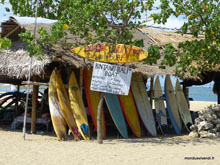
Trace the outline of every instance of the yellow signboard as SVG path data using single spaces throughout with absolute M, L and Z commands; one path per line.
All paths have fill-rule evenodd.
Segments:
M 148 57 L 148 52 L 144 51 L 144 50 L 134 46 L 132 46 L 121 44 L 112 45 L 114 44 L 109 44 L 103 43 L 105 44 L 95 44 L 93 45 L 83 46 L 72 49 L 72 52 L 82 57 L 86 58 L 90 60 L 102 62 L 117 63 L 122 63 L 135 62 L 140 61 Z

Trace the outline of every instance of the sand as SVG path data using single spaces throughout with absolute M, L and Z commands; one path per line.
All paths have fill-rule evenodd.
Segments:
M 170 164 L 180 165 L 189 164 L 220 164 L 220 139 L 207 139 L 191 138 L 186 135 L 177 136 L 175 135 L 164 137 L 160 136 L 155 138 L 147 137 L 137 139 L 137 138 L 122 139 L 112 138 L 107 138 L 101 146 L 95 139 L 88 141 L 74 141 L 70 136 L 68 140 L 60 143 L 53 134 L 48 134 L 44 135 L 40 134 L 26 134 L 26 141 L 23 140 L 21 130 L 17 132 L 8 131 L 8 128 L 4 128 L 0 126 L 0 165 L 24 165 L 28 164 L 32 165 L 54 165 L 58 164 L 65 165 L 85 165 L 109 165 L 118 165 L 122 164 L 131 165 L 161 164 L 165 165 Z M 202 105 L 206 106 L 207 103 L 201 102 L 195 103 L 190 104 L 195 108 L 199 109 L 203 108 Z M 199 160 L 191 160 L 193 159 L 201 159 Z

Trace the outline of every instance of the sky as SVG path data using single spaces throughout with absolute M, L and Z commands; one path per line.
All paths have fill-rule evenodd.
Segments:
M 161 24 L 160 25 L 153 23 L 153 21 L 147 23 L 147 25 L 162 27 L 171 28 L 176 28 L 178 29 L 185 23 L 183 22 L 187 20 L 182 19 L 184 18 L 179 18 L 171 17 L 171 19 L 170 17 L 165 25 Z M 5 0 L 5 4 L 0 4 L 0 22 L 4 21 L 2 20 L 7 20 L 10 16 L 14 16 L 12 12 L 6 12 L 5 7 L 7 7 L 11 9 L 11 6 L 8 0 Z M 160 0 L 157 0 L 155 4 L 157 7 L 160 3 Z M 145 18 L 147 17 L 143 14 L 142 17 Z M 150 13 L 149 11 L 148 16 L 150 16 L 151 12 Z

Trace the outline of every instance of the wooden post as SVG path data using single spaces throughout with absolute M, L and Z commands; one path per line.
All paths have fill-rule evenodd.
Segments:
M 18 96 L 17 95 L 19 94 L 16 94 L 16 99 L 15 110 L 14 117 L 18 115 Z M 20 85 L 17 85 L 17 93 L 21 92 L 20 91 Z
M 33 87 L 32 100 L 32 112 L 31 119 L 32 117 L 31 128 L 31 133 L 36 133 L 36 116 L 37 108 L 38 96 L 39 86 L 34 85 Z M 33 81 L 38 81 L 35 79 L 37 79 L 36 77 L 32 78 L 36 80 Z
M 219 105 L 220 103 L 220 91 L 217 91 L 218 103 Z
M 83 68 L 81 66 L 80 71 L 80 80 L 79 82 L 80 86 L 80 91 L 82 96 L 83 94 Z
M 187 101 L 188 107 L 190 109 L 189 94 L 189 88 L 186 87 L 184 81 L 183 84 L 183 92 Z
M 153 102 L 153 92 L 154 88 L 153 90 L 154 86 L 154 77 L 151 77 L 150 91 L 150 103 L 152 108 Z
M 103 143 L 102 136 L 102 112 L 104 97 L 104 93 L 101 93 L 100 98 L 99 104 L 98 105 L 97 120 L 97 140 L 99 144 L 102 144 Z

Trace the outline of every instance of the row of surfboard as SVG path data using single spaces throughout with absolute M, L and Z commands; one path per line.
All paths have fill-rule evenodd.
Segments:
M 52 121 L 55 132 L 59 140 L 64 140 L 66 137 L 66 123 L 76 139 L 80 139 L 80 134 L 87 141 L 90 137 L 87 115 L 80 90 L 74 72 L 71 73 L 68 85 L 68 93 L 62 81 L 60 72 L 54 69 L 51 75 L 49 85 L 49 103 Z M 105 93 L 104 95 L 107 106 L 115 125 L 120 133 L 124 138 L 128 138 L 127 124 L 128 124 L 135 136 L 140 138 L 141 134 L 141 130 L 139 118 L 150 135 L 157 136 L 156 126 L 152 109 L 148 96 L 142 75 L 133 72 L 131 83 L 131 87 L 128 96 L 111 94 Z M 181 117 L 188 130 L 188 128 L 192 123 L 192 121 L 188 106 L 184 95 L 178 80 L 176 84 L 176 93 L 175 93 L 169 76 L 167 76 L 165 83 L 165 95 L 168 114 L 172 124 L 177 134 L 181 134 L 182 124 Z M 81 73 L 83 78 L 85 92 L 89 110 L 95 129 L 97 129 L 97 109 L 100 96 L 98 92 L 92 91 L 91 92 L 90 87 L 92 76 L 92 68 L 87 68 L 85 67 Z M 164 100 L 159 80 L 157 76 L 154 87 L 154 100 L 156 112 L 156 119 L 161 130 L 164 134 L 168 132 L 166 109 L 164 104 Z M 102 136 L 106 137 L 106 130 L 104 114 L 102 112 Z

